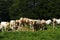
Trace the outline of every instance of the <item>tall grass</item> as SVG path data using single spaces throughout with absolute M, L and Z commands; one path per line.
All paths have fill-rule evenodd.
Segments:
M 57 29 L 53 29 L 52 26 L 48 25 L 47 28 L 48 29 L 43 31 L 41 30 L 35 32 L 27 31 L 12 32 L 0 32 L 0 40 L 60 40 L 60 25 L 56 27 L 58 28 Z

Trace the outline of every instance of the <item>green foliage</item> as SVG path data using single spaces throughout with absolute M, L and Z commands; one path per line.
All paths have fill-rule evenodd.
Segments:
M 25 17 L 39 19 L 52 19 L 54 17 L 59 18 L 60 16 L 60 0 L 0 0 L 0 18 L 1 16 L 0 20 L 6 20 L 15 19 L 19 19 L 21 17 Z

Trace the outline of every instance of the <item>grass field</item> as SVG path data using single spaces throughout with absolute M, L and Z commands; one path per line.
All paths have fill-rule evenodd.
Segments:
M 57 26 L 57 29 L 52 29 L 52 26 L 47 26 L 48 29 L 43 31 L 41 30 L 35 32 L 29 31 L 25 31 L 13 32 L 0 32 L 0 40 L 60 40 L 60 26 Z

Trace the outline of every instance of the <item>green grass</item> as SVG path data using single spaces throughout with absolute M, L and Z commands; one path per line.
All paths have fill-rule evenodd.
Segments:
M 57 26 L 57 29 L 53 29 L 51 28 L 53 27 L 48 25 L 47 27 L 48 29 L 43 31 L 41 30 L 35 32 L 27 31 L 14 32 L 0 32 L 0 40 L 60 40 L 60 26 Z

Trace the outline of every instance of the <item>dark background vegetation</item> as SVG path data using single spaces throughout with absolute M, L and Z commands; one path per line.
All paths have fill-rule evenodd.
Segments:
M 58 18 L 60 18 L 60 0 L 0 0 L 0 21 L 8 21 L 12 19 L 19 19 L 21 17 L 26 17 L 36 19 L 51 19 L 55 17 Z

